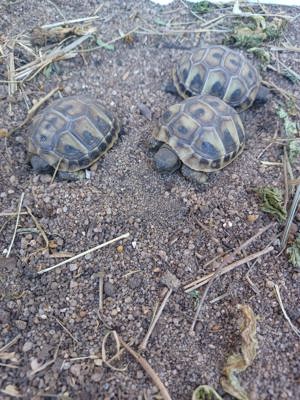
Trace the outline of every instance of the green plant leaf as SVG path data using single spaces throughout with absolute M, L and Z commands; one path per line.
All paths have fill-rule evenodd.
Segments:
M 208 385 L 200 385 L 202 386 L 198 386 L 194 391 L 192 396 L 192 400 L 223 400 L 221 396 L 214 390 L 214 388 Z
M 256 189 L 261 199 L 261 209 L 266 212 L 275 216 L 280 221 L 284 221 L 287 216 L 287 212 L 283 205 L 283 199 L 282 192 L 278 188 L 272 187 L 263 187 L 265 188 Z
M 115 50 L 115 48 L 113 44 L 108 44 L 104 42 L 99 38 L 97 38 L 96 41 L 96 43 L 98 46 L 108 50 L 113 51 Z
M 298 235 L 295 241 L 291 246 L 287 248 L 287 251 L 286 251 L 289 256 L 289 260 L 295 267 L 300 268 L 300 235 Z

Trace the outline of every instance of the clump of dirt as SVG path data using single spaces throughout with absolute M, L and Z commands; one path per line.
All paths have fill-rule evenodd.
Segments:
M 285 101 L 274 93 L 270 101 L 260 108 L 253 107 L 241 115 L 248 137 L 245 150 L 232 164 L 210 178 L 208 184 L 201 188 L 192 185 L 179 173 L 164 177 L 154 170 L 149 140 L 159 118 L 169 105 L 180 100 L 164 90 L 176 60 L 204 40 L 209 43 L 221 43 L 224 32 L 210 32 L 200 35 L 198 23 L 217 17 L 222 10 L 214 9 L 198 19 L 180 1 L 163 8 L 146 1 L 105 1 L 100 4 L 96 0 L 43 2 L 26 0 L 1 4 L 2 28 L 0 45 L 24 32 L 29 33 L 33 28 L 65 19 L 76 19 L 97 13 L 101 18 L 94 21 L 101 45 L 137 28 L 127 38 L 55 63 L 49 74 L 40 73 L 13 95 L 7 97 L 7 84 L 0 83 L 0 127 L 11 129 L 23 121 L 32 102 L 41 98 L 58 85 L 63 87 L 63 95 L 84 94 L 97 97 L 121 122 L 125 132 L 113 147 L 90 171 L 88 180 L 73 182 L 51 181 L 51 175 L 35 175 L 27 163 L 26 143 L 30 133 L 30 124 L 0 140 L 0 186 L 1 212 L 13 213 L 17 210 L 21 194 L 24 193 L 23 206 L 10 258 L 4 259 L 15 230 L 15 215 L 1 215 L 0 242 L 2 254 L 0 268 L 0 349 L 20 334 L 9 350 L 17 360 L 2 361 L 0 383 L 3 398 L 9 398 L 5 393 L 11 385 L 25 398 L 120 399 L 153 399 L 158 397 L 158 389 L 131 356 L 125 352 L 112 362 L 114 370 L 102 362 L 102 341 L 109 330 L 114 330 L 137 350 L 147 331 L 155 308 L 166 295 L 161 278 L 168 270 L 179 279 L 182 287 L 172 293 L 142 355 L 159 376 L 173 399 L 190 400 L 196 386 L 208 384 L 223 394 L 219 381 L 224 364 L 239 338 L 236 304 L 249 304 L 257 317 L 258 353 L 252 365 L 239 378 L 252 398 L 267 399 L 299 398 L 299 340 L 284 318 L 274 292 L 274 283 L 279 285 L 286 310 L 294 324 L 299 327 L 300 321 L 296 305 L 299 300 L 299 273 L 291 265 L 275 240 L 282 227 L 279 223 L 246 249 L 247 255 L 262 250 L 272 242 L 274 249 L 251 264 L 241 266 L 222 276 L 211 287 L 193 336 L 190 329 L 197 305 L 205 288 L 189 295 L 183 288 L 184 284 L 215 270 L 222 254 L 237 247 L 274 219 L 262 211 L 255 189 L 261 187 L 278 187 L 284 190 L 282 147 L 275 144 L 265 149 L 280 125 L 276 111 L 277 104 Z M 75 255 L 127 232 L 131 235 L 128 239 L 88 254 L 44 275 L 36 272 L 62 261 L 58 254 Z M 263 77 L 299 97 L 299 87 L 274 71 L 262 71 Z M 294 47 L 300 40 L 299 24 L 296 20 L 286 27 L 285 36 Z M 285 51 L 278 53 L 279 59 L 299 74 L 299 67 Z M 99 314 L 99 271 L 104 272 L 103 311 Z M 1 82 L 7 79 L 5 57 L 0 59 Z M 106 341 L 107 358 L 116 354 L 115 343 Z M 15 56 L 16 67 L 25 62 L 26 50 Z M 230 18 L 214 29 L 220 31 L 230 28 Z M 39 251 L 46 245 L 40 227 L 51 243 L 48 251 Z M 300 218 L 298 214 L 292 233 L 296 237 Z M 277 14 L 288 9 L 271 8 L 270 12 Z M 26 211 L 26 207 L 30 208 L 40 228 Z M 169 30 L 172 34 L 157 34 Z M 5 363 L 18 368 L 8 368 Z M 290 15 L 297 11 L 291 8 Z

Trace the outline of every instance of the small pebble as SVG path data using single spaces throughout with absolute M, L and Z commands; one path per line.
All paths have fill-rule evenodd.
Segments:
M 250 223 L 254 223 L 259 217 L 260 216 L 255 214 L 251 214 L 247 216 L 247 221 Z
M 16 327 L 21 330 L 25 330 L 27 326 L 27 322 L 20 320 L 16 320 L 15 323 Z
M 78 267 L 78 265 L 76 264 L 70 264 L 69 269 L 71 272 L 76 271 Z
M 266 287 L 270 289 L 273 289 L 275 284 L 274 283 L 273 281 L 269 280 L 267 280 L 266 283 Z
M 24 352 L 27 352 L 31 350 L 33 347 L 33 343 L 29 341 L 25 342 L 22 348 L 23 353 Z
M 124 249 L 123 245 L 119 245 L 118 247 L 117 245 L 117 252 L 119 253 L 123 253 Z
M 114 285 L 109 282 L 105 282 L 104 285 L 104 293 L 109 297 L 113 297 L 116 291 L 115 287 L 114 286 Z
M 73 375 L 77 377 L 79 377 L 81 373 L 81 368 L 80 364 L 75 364 L 71 366 L 70 370 Z
M 103 374 L 101 373 L 96 373 L 91 376 L 91 380 L 94 382 L 100 382 L 103 376 Z

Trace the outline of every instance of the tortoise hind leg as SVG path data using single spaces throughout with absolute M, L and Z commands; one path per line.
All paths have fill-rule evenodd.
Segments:
M 206 183 L 208 179 L 208 178 L 207 174 L 203 173 L 204 172 L 194 170 L 185 165 L 182 165 L 181 170 L 182 175 L 187 179 L 196 184 L 201 185 Z
M 65 171 L 58 171 L 57 174 L 57 178 L 61 181 L 67 181 L 71 182 L 73 181 L 84 180 L 86 177 L 85 172 L 84 170 L 81 170 L 73 172 Z

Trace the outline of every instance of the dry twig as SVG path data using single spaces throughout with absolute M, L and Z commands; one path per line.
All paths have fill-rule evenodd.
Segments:
M 163 282 L 169 289 L 164 298 L 157 312 L 152 320 L 147 332 L 141 344 L 140 343 L 140 348 L 144 350 L 146 349 L 148 341 L 153 331 L 155 326 L 158 321 L 167 302 L 173 291 L 177 289 L 180 285 L 180 281 L 174 275 L 167 271 L 163 278 Z
M 57 317 L 53 316 L 56 321 L 63 329 L 75 342 L 79 344 L 80 343 L 78 339 L 75 338 L 72 334 L 63 324 Z
M 300 332 L 298 328 L 292 323 L 289 317 L 286 312 L 285 308 L 284 308 L 280 293 L 279 288 L 277 284 L 274 285 L 277 300 L 278 300 L 280 306 L 284 316 L 287 321 L 294 332 L 299 338 L 300 336 Z
M 122 338 L 118 335 L 119 339 L 119 340 L 122 345 L 134 358 L 142 367 L 160 391 L 163 400 L 172 400 L 171 397 L 166 388 L 156 373 L 146 360 L 146 359 L 132 349 L 128 344 L 124 342 Z
M 223 269 L 229 262 L 233 261 L 234 257 L 260 236 L 265 232 L 271 227 L 274 227 L 274 223 L 271 223 L 257 232 L 256 234 L 242 244 L 225 257 L 216 270 L 212 275 L 209 280 L 208 284 L 204 292 L 200 302 L 198 306 L 190 329 L 190 333 L 192 333 L 198 320 L 199 315 L 204 302 L 210 288 L 215 280 L 220 276 Z M 272 250 L 273 250 L 273 246 L 263 250 L 255 254 L 255 258 Z M 251 261 L 251 256 L 247 256 L 249 257 L 244 258 L 242 263 Z M 239 262 L 233 263 L 234 267 L 241 264 L 241 259 Z M 188 286 L 186 284 L 185 288 Z

